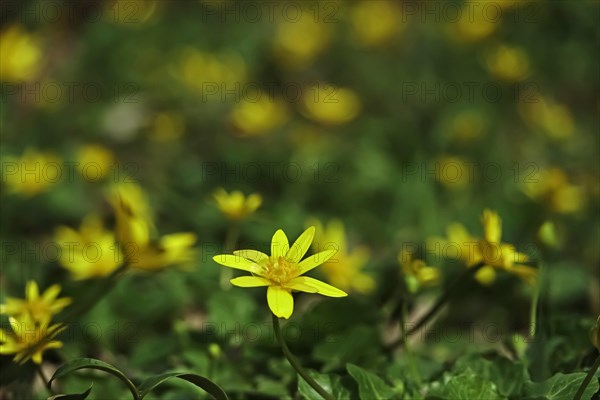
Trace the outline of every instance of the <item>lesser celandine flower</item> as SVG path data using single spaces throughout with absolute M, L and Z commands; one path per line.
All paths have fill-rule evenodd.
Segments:
M 326 250 L 301 260 L 308 250 L 315 235 L 315 227 L 310 227 L 290 246 L 286 235 L 281 229 L 277 230 L 272 239 L 270 256 L 255 250 L 246 250 L 234 251 L 234 255 L 218 255 L 213 257 L 214 261 L 224 266 L 242 270 L 252 273 L 252 276 L 244 276 L 232 279 L 231 284 L 242 287 L 258 287 L 267 286 L 267 298 L 269 306 L 274 315 L 278 317 L 289 318 L 293 312 L 294 304 L 292 290 L 321 294 L 326 296 L 335 297 L 347 296 L 346 292 L 313 278 L 302 275 L 330 259 L 335 254 L 336 250 Z
M 289 120 L 289 112 L 286 103 L 281 100 L 271 98 L 266 95 L 261 95 L 260 99 L 254 100 L 244 99 L 234 106 L 229 118 L 231 125 L 240 136 L 254 136 L 265 135 L 283 126 Z
M 532 127 L 540 131 L 544 134 L 553 139 L 560 140 L 564 140 L 572 137 L 575 131 L 575 123 L 571 112 L 567 106 L 545 97 L 539 96 L 536 98 L 527 98 L 519 103 L 519 112 L 527 123 Z
M 397 3 L 390 1 L 365 1 L 352 3 L 351 19 L 353 31 L 356 38 L 359 43 L 364 46 L 376 46 L 383 45 L 389 42 L 402 31 L 406 28 L 403 18 Z
M 84 219 L 78 231 L 66 226 L 59 226 L 55 231 L 54 237 L 61 250 L 59 262 L 65 269 L 69 270 L 74 280 L 80 280 L 107 276 L 113 273 L 123 262 L 123 254 L 117 243 L 113 232 L 105 229 L 100 218 L 96 215 L 90 215 Z
M 25 31 L 21 25 L 15 24 L 3 30 L 0 34 L 0 78 L 4 81 L 21 82 L 34 80 L 37 76 L 40 70 L 43 53 L 38 39 L 35 35 L 29 34 Z
M 183 49 L 177 66 L 173 69 L 173 73 L 191 88 L 201 93 L 207 101 L 222 102 L 228 90 L 229 90 L 246 81 L 247 69 L 244 60 L 238 53 L 230 52 L 219 54 L 203 53 L 194 48 L 187 48 Z
M 513 82 L 520 81 L 527 77 L 530 71 L 529 64 L 529 60 L 527 55 L 523 49 L 506 45 L 499 45 L 486 56 L 486 66 L 492 75 L 500 79 Z
M 95 144 L 88 144 L 80 147 L 77 151 L 77 168 L 82 177 L 87 181 L 94 182 L 102 179 L 109 175 L 112 171 L 115 161 L 113 154 L 109 149 L 101 145 Z
M 196 241 L 196 235 L 192 233 L 174 233 L 162 236 L 156 240 L 151 240 L 155 230 L 151 215 L 151 210 L 145 194 L 139 185 L 132 183 L 122 183 L 115 186 L 111 194 L 111 201 L 115 214 L 117 230 L 117 239 L 123 249 L 123 257 L 128 268 L 142 270 L 159 270 L 174 265 L 180 265 L 185 266 L 191 264 L 195 257 L 195 252 L 192 247 Z
M 56 284 L 51 286 L 40 295 L 38 286 L 35 281 L 27 281 L 25 291 L 25 299 L 7 297 L 5 304 L 0 305 L 0 313 L 12 317 L 19 318 L 24 315 L 29 315 L 33 321 L 44 323 L 48 323 L 52 317 L 71 303 L 71 298 L 58 298 L 61 288 Z
M 4 157 L 2 170 L 3 174 L 2 178 L 11 192 L 17 193 L 27 197 L 32 197 L 45 191 L 53 185 L 61 180 L 63 174 L 62 161 L 59 157 L 49 152 L 40 152 L 32 148 L 27 148 L 20 157 L 8 156 Z
M 324 226 L 317 219 L 311 219 L 307 222 L 307 226 L 315 226 L 316 228 L 314 240 L 312 244 L 313 250 L 317 252 L 330 247 L 336 250 L 335 256 L 324 262 L 320 270 L 325 274 L 329 282 L 345 291 L 353 291 L 361 293 L 367 293 L 373 290 L 375 286 L 375 279 L 362 271 L 368 261 L 370 253 L 368 248 L 364 246 L 359 246 L 351 248 L 348 246 L 345 228 L 343 223 L 339 220 L 334 220 L 330 221 Z
M 413 293 L 419 290 L 420 287 L 424 287 L 436 285 L 440 279 L 440 273 L 439 269 L 435 267 L 427 266 L 424 260 L 414 258 L 412 253 L 406 249 L 402 249 L 398 255 L 398 261 L 402 269 L 409 291 Z
M 449 26 L 456 39 L 463 42 L 476 42 L 481 41 L 493 34 L 497 30 L 501 23 L 501 13 L 493 14 L 488 15 L 488 8 L 495 10 L 495 7 L 488 7 L 491 5 L 496 7 L 497 3 L 493 0 L 484 0 L 471 3 L 466 3 L 462 8 L 458 14 L 458 18 L 451 21 Z
M 292 20 L 283 20 L 278 23 L 274 41 L 274 52 L 277 59 L 282 65 L 290 69 L 298 70 L 303 69 L 311 65 L 315 58 L 329 47 L 330 41 L 332 24 L 323 23 L 322 18 L 316 19 L 306 10 L 300 13 L 299 18 Z
M 563 214 L 575 213 L 584 208 L 587 200 L 583 187 L 570 183 L 567 174 L 559 168 L 553 167 L 540 169 L 535 179 L 526 179 L 522 186 L 524 193 L 534 200 L 546 203 L 554 211 Z
M 42 358 L 42 354 L 45 350 L 62 347 L 62 342 L 54 340 L 52 340 L 59 332 L 65 329 L 64 325 L 57 324 L 51 325 L 47 322 L 41 323 L 33 320 L 30 315 L 24 314 L 17 318 L 13 317 L 9 317 L 9 321 L 12 332 L 8 332 L 0 328 L 0 354 L 8 355 L 15 354 L 13 361 L 22 364 L 31 358 L 35 364 L 41 364 Z
M 359 114 L 361 107 L 361 103 L 357 95 L 351 89 L 343 87 L 339 87 L 329 84 L 320 82 L 305 89 L 301 101 L 301 112 L 308 118 L 321 124 L 334 126 L 343 124 L 352 120 Z
M 232 191 L 231 193 L 227 193 L 223 188 L 219 188 L 214 192 L 213 196 L 216 202 L 218 208 L 224 215 L 233 220 L 241 220 L 254 213 L 259 208 L 262 203 L 262 198 L 259 194 L 255 193 L 245 196 L 241 191 Z

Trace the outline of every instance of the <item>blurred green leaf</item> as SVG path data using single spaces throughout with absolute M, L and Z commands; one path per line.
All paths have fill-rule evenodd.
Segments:
M 139 387 L 140 398 L 143 398 L 151 392 L 155 388 L 161 384 L 173 378 L 178 378 L 189 382 L 204 390 L 217 400 L 228 400 L 228 397 L 224 391 L 216 384 L 207 378 L 195 374 L 172 372 L 151 377 L 145 380 Z
M 333 374 L 322 374 L 309 369 L 308 373 L 324 390 L 333 395 L 334 398 L 339 400 L 352 398 L 350 390 L 343 385 L 341 377 Z M 322 396 L 315 391 L 299 374 L 298 376 L 298 393 L 306 399 L 309 400 L 322 400 Z
M 92 383 L 87 390 L 81 393 L 71 394 L 60 394 L 49 397 L 48 400 L 85 400 L 91 392 L 93 385 Z
M 389 399 L 397 397 L 395 391 L 380 378 L 372 373 L 352 364 L 347 364 L 347 369 L 349 373 L 354 379 L 357 382 L 359 391 L 359 397 L 362 399 Z
M 557 373 L 549 379 L 543 382 L 529 382 L 525 383 L 523 393 L 523 400 L 572 400 L 578 389 L 585 377 L 587 373 L 573 373 L 569 374 Z M 580 399 L 591 399 L 593 394 L 599 390 L 599 386 L 598 379 L 592 379 Z

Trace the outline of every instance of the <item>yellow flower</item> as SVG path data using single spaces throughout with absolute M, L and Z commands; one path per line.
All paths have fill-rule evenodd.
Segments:
M 195 257 L 195 251 L 191 248 L 196 241 L 196 235 L 192 233 L 175 233 L 163 236 L 155 241 L 150 238 L 155 229 L 151 216 L 151 210 L 145 194 L 139 185 L 131 183 L 122 183 L 113 188 L 110 199 L 115 213 L 117 232 L 117 239 L 121 246 L 124 258 L 128 268 L 149 271 L 155 271 L 175 264 L 189 265 Z
M 323 83 L 319 83 L 306 88 L 301 100 L 302 113 L 308 118 L 321 124 L 334 126 L 346 123 L 354 119 L 360 113 L 361 105 L 359 98 L 351 89 Z
M 321 269 L 326 276 L 329 282 L 345 291 L 355 291 L 361 293 L 367 293 L 373 290 L 375 286 L 375 280 L 370 276 L 362 271 L 369 258 L 370 253 L 368 248 L 364 246 L 360 246 L 348 250 L 346 235 L 344 226 L 342 222 L 338 220 L 332 220 L 324 227 L 317 219 L 312 219 L 307 222 L 308 227 L 314 225 L 316 228 L 315 237 L 312 246 L 314 251 L 318 251 L 330 247 L 334 247 L 337 251 L 335 256 L 324 262 Z
M 449 21 L 454 37 L 463 42 L 478 42 L 488 37 L 497 30 L 501 23 L 501 13 L 494 14 L 495 7 L 489 7 L 498 4 L 491 0 L 483 0 L 471 3 L 466 3 L 460 11 L 458 20 Z
M 553 167 L 552 168 L 542 169 L 531 179 L 527 179 L 523 185 L 523 192 L 534 200 L 546 202 L 553 211 L 564 214 L 575 213 L 585 207 L 586 201 L 585 193 L 582 187 L 571 184 L 566 173 L 559 168 Z
M 234 251 L 233 255 L 218 255 L 213 257 L 214 261 L 224 266 L 242 270 L 252 273 L 252 276 L 244 276 L 231 279 L 232 284 L 241 287 L 256 287 L 267 286 L 267 300 L 272 313 L 278 317 L 289 318 L 293 312 L 294 302 L 291 294 L 292 290 L 321 294 L 332 297 L 342 297 L 347 296 L 346 292 L 313 278 L 302 275 L 330 259 L 335 254 L 337 250 L 326 250 L 301 260 L 308 250 L 315 235 L 315 227 L 310 227 L 304 231 L 291 247 L 286 234 L 280 229 L 274 233 L 271 243 L 271 255 L 269 256 L 259 251 L 253 250 L 246 250 Z
M 514 82 L 522 80 L 527 77 L 530 71 L 529 68 L 529 60 L 525 51 L 517 47 L 513 47 L 505 45 L 500 45 L 489 54 L 486 59 L 486 66 L 492 75 L 502 80 Z
M 41 323 L 48 323 L 53 316 L 70 304 L 72 300 L 69 298 L 57 298 L 61 289 L 59 285 L 51 285 L 40 297 L 38 285 L 35 281 L 28 281 L 26 285 L 25 294 L 25 299 L 7 297 L 5 304 L 0 305 L 0 313 L 9 316 L 19 318 L 25 315 L 29 315 L 33 321 Z
M 224 215 L 233 220 L 241 220 L 254 213 L 259 208 L 262 203 L 262 197 L 256 193 L 251 194 L 246 197 L 241 191 L 235 191 L 228 193 L 222 188 L 218 188 L 213 195 L 218 208 Z
M 452 189 L 460 189 L 465 187 L 470 183 L 471 175 L 470 167 L 466 161 L 460 157 L 444 155 L 437 159 L 435 167 L 436 180 L 445 186 Z
M 468 109 L 454 115 L 450 123 L 449 134 L 451 138 L 457 141 L 470 143 L 474 140 L 478 139 L 485 135 L 488 129 L 488 122 L 483 114 L 476 110 Z
M 49 325 L 49 323 L 40 323 L 35 321 L 28 315 L 23 315 L 19 318 L 9 317 L 9 321 L 12 332 L 11 334 L 0 328 L 0 354 L 15 354 L 14 361 L 20 364 L 24 363 L 31 358 L 35 364 L 41 364 L 42 358 L 42 354 L 45 350 L 62 347 L 62 342 L 54 340 L 52 340 L 57 334 L 66 328 L 64 325 L 57 324 L 53 325 Z
M 440 273 L 439 269 L 435 267 L 427 266 L 423 260 L 414 258 L 410 251 L 403 249 L 398 255 L 398 261 L 401 267 L 409 291 L 413 293 L 417 291 L 420 287 L 424 287 L 436 285 L 440 279 Z
M 59 262 L 65 269 L 69 270 L 73 278 L 77 280 L 108 276 L 124 263 L 122 252 L 116 241 L 114 233 L 104 229 L 101 219 L 95 215 L 90 215 L 84 219 L 79 231 L 66 226 L 59 226 L 55 231 L 55 239 L 61 250 Z
M 164 142 L 175 141 L 181 138 L 185 131 L 185 124 L 184 119 L 180 114 L 172 112 L 161 112 L 156 115 L 152 122 L 151 133 L 151 139 L 157 142 Z
M 18 193 L 24 196 L 29 197 L 39 194 L 61 180 L 63 172 L 62 165 L 62 160 L 54 154 L 46 152 L 40 152 L 31 148 L 26 149 L 21 157 L 6 156 L 3 162 L 3 173 L 2 180 L 8 187 L 11 192 Z
M 365 46 L 376 46 L 385 44 L 405 29 L 405 24 L 402 20 L 402 16 L 398 8 L 394 2 L 388 1 L 365 1 L 361 2 L 356 2 L 351 12 L 351 21 L 355 36 L 360 43 Z
M 227 94 L 234 90 L 240 90 L 240 85 L 245 82 L 247 73 L 244 59 L 237 53 L 212 54 L 208 53 L 203 53 L 193 48 L 185 48 L 182 52 L 179 60 L 173 71 L 183 82 L 193 89 L 202 94 L 204 100 L 217 101 L 217 102 L 227 100 Z
M 115 161 L 113 154 L 109 149 L 103 146 L 95 144 L 88 144 L 80 147 L 77 152 L 77 168 L 82 177 L 87 181 L 94 182 L 102 179 L 110 173 Z
M 600 314 L 598 317 L 595 325 L 590 332 L 590 337 L 591 341 L 596 348 L 600 351 Z
M 572 114 L 567 106 L 549 99 L 540 96 L 537 98 L 532 98 L 525 93 L 524 101 L 519 102 L 519 112 L 527 123 L 533 128 L 539 129 L 543 133 L 552 139 L 559 140 L 563 140 L 572 137 L 575 131 L 575 124 Z
M 285 102 L 276 99 L 272 99 L 263 93 L 260 98 L 256 100 L 243 99 L 232 110 L 230 116 L 230 122 L 234 129 L 242 136 L 254 136 L 267 134 L 283 126 L 289 120 L 289 113 Z
M 484 232 L 484 239 L 479 241 L 479 249 L 484 263 L 493 267 L 501 269 L 518 276 L 529 284 L 534 284 L 537 276 L 537 270 L 521 263 L 528 261 L 527 255 L 517 252 L 512 244 L 501 243 L 502 229 L 501 220 L 497 213 L 487 209 L 483 212 L 482 221 Z
M 324 23 L 320 21 L 315 21 L 310 12 L 304 10 L 299 19 L 292 21 L 282 21 L 278 23 L 274 41 L 274 52 L 277 59 L 281 64 L 289 68 L 298 70 L 310 66 L 316 57 L 323 52 L 329 47 L 331 34 L 330 24 Z
M 34 80 L 37 76 L 40 70 L 43 53 L 38 39 L 33 35 L 28 34 L 20 25 L 12 25 L 0 34 L 0 79 L 4 81 L 21 82 Z

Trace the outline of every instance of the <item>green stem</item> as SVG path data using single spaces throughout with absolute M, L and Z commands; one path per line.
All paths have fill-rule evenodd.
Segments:
M 227 253 L 231 252 L 235 249 L 240 233 L 240 227 L 237 221 L 231 224 L 227 232 L 225 240 L 224 248 L 224 252 Z M 233 277 L 233 270 L 229 268 L 220 268 L 220 284 L 221 288 L 228 291 L 231 287 L 230 281 Z
M 333 396 L 323 389 L 307 372 L 300 364 L 294 356 L 289 349 L 282 336 L 281 330 L 279 322 L 279 318 L 273 314 L 272 316 L 273 322 L 273 327 L 276 338 L 282 350 L 288 361 L 301 377 L 320 395 L 326 400 L 334 400 Z
M 388 350 L 393 350 L 404 343 L 407 337 L 414 334 L 432 319 L 455 294 L 463 285 L 466 282 L 470 280 L 472 276 L 485 265 L 482 261 L 479 263 L 466 269 L 455 281 L 451 283 L 425 315 L 412 327 L 398 339 L 387 346 Z
M 417 368 L 415 364 L 413 355 L 410 350 L 409 345 L 407 340 L 403 340 L 403 349 L 407 358 L 410 368 L 416 383 L 418 387 L 422 386 L 420 375 Z M 404 300 L 401 307 L 400 321 L 401 323 L 401 335 L 404 336 L 405 334 L 406 320 L 406 316 L 408 312 L 407 308 L 407 304 Z
M 38 374 L 42 380 L 45 385 L 46 388 L 50 394 L 50 395 L 54 395 L 55 394 L 51 387 L 49 380 L 48 380 L 43 371 L 41 365 L 36 364 L 36 370 Z
M 596 372 L 600 366 L 600 354 L 599 354 L 596 359 L 594 363 L 591 367 L 586 376 L 582 382 L 578 390 L 573 399 L 574 400 L 580 400 L 583 394 L 589 383 L 590 383 Z
M 539 300 L 541 289 L 542 269 L 542 265 L 540 262 L 539 267 L 538 277 L 535 284 L 533 296 L 531 303 L 530 314 L 530 326 L 529 335 L 530 339 L 536 338 L 535 337 L 537 329 L 537 317 Z

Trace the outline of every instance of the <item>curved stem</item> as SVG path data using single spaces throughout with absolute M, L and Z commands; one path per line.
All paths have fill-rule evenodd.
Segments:
M 50 395 L 54 395 L 55 394 L 51 387 L 49 380 L 48 380 L 43 371 L 41 365 L 37 364 L 36 365 L 36 370 L 38 374 L 42 380 L 46 388 L 50 394 Z
M 412 335 L 418 331 L 434 317 L 442 308 L 455 294 L 462 286 L 464 282 L 470 280 L 472 276 L 486 264 L 481 262 L 467 269 L 455 280 L 451 283 L 434 304 L 422 318 L 396 341 L 387 346 L 388 350 L 392 350 L 399 346 L 402 346 L 407 337 Z
M 591 381 L 599 367 L 600 367 L 600 354 L 599 354 L 596 359 L 594 363 L 591 367 L 581 384 L 573 399 L 574 400 L 580 400 L 585 390 Z
M 300 364 L 294 356 L 289 349 L 282 336 L 281 329 L 279 323 L 279 318 L 273 314 L 272 316 L 273 322 L 273 327 L 276 338 L 282 350 L 288 361 L 301 377 L 320 395 L 326 400 L 334 400 L 333 396 L 323 389 L 307 372 Z

